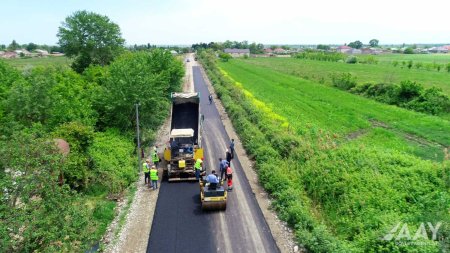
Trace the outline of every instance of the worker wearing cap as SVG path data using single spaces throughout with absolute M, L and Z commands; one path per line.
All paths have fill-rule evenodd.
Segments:
M 143 165 L 144 176 L 144 180 L 145 184 L 150 183 L 150 161 L 149 159 L 145 159 L 147 160 L 143 163 L 142 167 Z
M 199 180 L 200 176 L 200 173 L 202 169 L 203 159 L 204 158 L 198 159 L 197 159 L 195 164 L 194 167 L 196 179 Z
M 158 187 L 157 185 L 159 177 L 158 179 L 158 172 L 155 166 L 153 165 L 150 170 L 150 177 L 152 184 L 153 190 L 157 189 Z
M 155 146 L 153 151 L 152 154 L 152 159 L 153 163 L 157 169 L 159 161 L 160 160 L 157 152 L 157 147 Z

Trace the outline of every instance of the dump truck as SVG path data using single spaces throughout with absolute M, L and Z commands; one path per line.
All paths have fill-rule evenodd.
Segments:
M 203 150 L 201 144 L 201 133 L 203 121 L 203 118 L 200 113 L 200 94 L 197 92 L 190 92 L 188 93 L 172 93 L 171 96 L 172 104 L 171 113 L 170 132 L 168 144 L 164 151 L 164 159 L 167 165 L 163 171 L 163 176 L 170 181 L 196 180 L 194 166 L 196 160 L 203 158 Z
M 204 178 L 199 180 L 200 188 L 200 193 L 201 207 L 203 211 L 222 210 L 226 210 L 227 196 L 227 192 L 224 188 L 222 179 L 218 185 L 213 185 L 206 182 Z

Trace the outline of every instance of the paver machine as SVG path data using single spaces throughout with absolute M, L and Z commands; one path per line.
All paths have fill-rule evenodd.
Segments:
M 203 158 L 203 149 L 201 145 L 201 132 L 203 120 L 200 113 L 200 94 L 197 92 L 191 92 L 187 93 L 172 93 L 171 96 L 172 102 L 170 135 L 168 145 L 164 151 L 164 158 L 168 166 L 163 170 L 164 176 L 169 181 L 196 180 L 194 168 L 195 161 L 198 159 Z

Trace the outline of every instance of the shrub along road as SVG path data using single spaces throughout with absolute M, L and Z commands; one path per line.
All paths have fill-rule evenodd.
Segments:
M 186 182 L 174 183 L 162 182 L 160 189 L 148 245 L 147 252 L 280 252 L 278 248 L 254 195 L 237 156 L 232 162 L 234 190 L 228 196 L 227 210 L 223 212 L 202 212 L 199 197 L 199 188 L 198 183 L 190 183 Z M 219 113 L 214 104 L 210 105 L 207 98 L 209 93 L 199 67 L 193 66 L 193 75 L 195 90 L 201 93 L 201 112 L 205 117 L 203 129 L 203 146 L 205 150 L 205 162 L 208 174 L 212 168 L 218 170 L 218 157 L 225 157 L 225 150 L 229 144 L 229 138 L 222 123 Z

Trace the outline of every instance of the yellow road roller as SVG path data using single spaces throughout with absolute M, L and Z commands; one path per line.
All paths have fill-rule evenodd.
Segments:
M 200 189 L 200 195 L 202 207 L 202 210 L 206 211 L 209 210 L 226 210 L 227 192 L 224 188 L 222 182 L 218 184 L 212 184 L 208 183 L 203 179 L 199 179 Z

